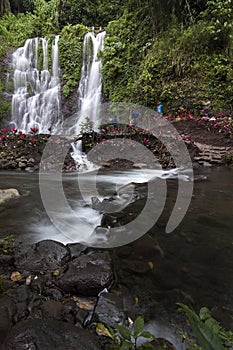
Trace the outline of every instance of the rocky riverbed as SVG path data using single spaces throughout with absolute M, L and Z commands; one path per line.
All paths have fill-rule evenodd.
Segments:
M 132 305 L 132 298 L 126 288 L 116 287 L 116 273 L 117 263 L 112 252 L 105 250 L 90 249 L 80 244 L 72 244 L 64 245 L 56 241 L 46 240 L 33 245 L 16 245 L 10 236 L 0 242 L 0 315 L 0 350 L 6 350 L 39 349 L 37 350 L 74 349 L 88 350 L 109 349 L 116 341 L 111 334 L 106 332 L 108 326 L 114 330 L 116 326 L 128 322 L 128 317 L 132 317 L 141 312 L 138 301 Z M 146 273 L 151 267 L 140 259 L 137 263 L 137 273 Z M 159 339 L 151 343 L 155 345 L 165 344 L 163 348 L 174 349 L 168 341 Z

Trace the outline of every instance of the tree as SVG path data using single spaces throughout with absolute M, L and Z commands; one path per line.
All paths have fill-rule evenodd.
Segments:
M 7 13 L 11 12 L 11 9 L 9 0 L 0 0 L 0 14 L 1 18 L 5 13 Z

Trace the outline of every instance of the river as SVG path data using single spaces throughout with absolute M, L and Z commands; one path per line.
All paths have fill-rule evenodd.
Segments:
M 183 299 L 192 301 L 195 307 L 208 306 L 227 329 L 233 329 L 233 280 L 232 276 L 233 262 L 233 236 L 232 223 L 233 195 L 232 168 L 224 167 L 206 167 L 195 171 L 195 173 L 207 176 L 207 181 L 194 182 L 194 190 L 190 206 L 181 224 L 170 234 L 165 233 L 166 222 L 169 215 L 169 206 L 173 205 L 177 192 L 177 185 L 175 176 L 168 175 L 169 181 L 167 207 L 158 221 L 143 237 L 126 246 L 116 248 L 117 264 L 122 267 L 119 276 L 119 280 L 127 279 L 125 286 L 129 288 L 132 286 L 131 293 L 136 297 L 144 295 L 144 303 L 148 304 L 147 316 L 151 321 L 149 329 L 155 327 L 158 308 L 153 306 L 158 302 L 163 305 L 164 310 L 172 311 L 172 305 Z M 40 195 L 38 174 L 33 174 L 17 172 L 0 172 L 0 188 L 17 188 L 22 195 L 20 198 L 0 207 L 0 237 L 10 234 L 14 234 L 17 241 L 32 243 L 43 239 L 53 239 L 65 243 L 69 243 L 69 237 L 61 234 L 54 228 L 45 212 Z M 78 216 L 93 227 L 99 224 L 101 217 L 99 213 L 85 205 L 78 188 L 76 174 L 64 174 L 63 179 L 63 187 L 70 205 Z M 109 171 L 99 177 L 99 189 L 102 197 L 109 195 L 115 191 L 116 187 L 135 180 L 143 182 L 137 170 L 126 172 L 113 172 Z M 150 268 L 139 274 L 133 265 L 138 259 L 140 271 L 140 262 L 146 262 Z M 88 182 L 92 182 L 93 178 L 85 175 L 86 189 L 88 189 Z M 91 198 L 91 194 L 86 190 L 86 199 Z M 173 317 L 169 321 L 166 316 L 167 321 L 175 322 Z

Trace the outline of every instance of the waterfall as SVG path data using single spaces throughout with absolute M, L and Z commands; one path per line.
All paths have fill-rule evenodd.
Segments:
M 39 133 L 47 133 L 50 131 L 55 132 L 57 127 L 62 120 L 60 109 L 60 103 L 59 96 L 60 92 L 59 69 L 59 64 L 58 45 L 59 37 L 57 34 L 52 45 L 52 74 L 49 70 L 49 63 L 48 54 L 51 49 L 48 44 L 48 41 L 44 38 L 37 38 L 27 39 L 24 47 L 20 47 L 13 53 L 12 60 L 14 91 L 12 99 L 12 115 L 10 125 L 26 133 L 30 132 L 32 128 L 36 128 Z
M 92 32 L 87 33 L 84 38 L 83 49 L 83 59 L 82 66 L 81 77 L 78 90 L 78 99 L 79 115 L 79 119 L 76 125 L 76 134 L 80 133 L 82 123 L 85 123 L 87 117 L 93 124 L 94 128 L 98 127 L 99 107 L 101 102 L 102 84 L 102 77 L 101 72 L 102 64 L 101 60 L 98 56 L 98 54 L 103 48 L 104 43 L 104 39 L 106 32 L 104 31 L 96 35 Z
M 80 134 L 82 126 L 87 120 L 91 122 L 94 129 L 97 129 L 99 118 L 99 107 L 101 102 L 102 84 L 102 77 L 101 70 L 102 64 L 101 60 L 98 56 L 98 53 L 103 49 L 105 33 L 107 32 L 103 31 L 96 35 L 92 32 L 87 33 L 84 38 L 83 47 L 83 58 L 81 74 L 78 90 L 78 97 L 79 117 L 75 127 L 75 134 Z M 72 143 L 73 152 L 71 154 L 77 165 L 79 170 L 92 170 L 96 166 L 89 162 L 86 156 L 82 151 L 82 141 Z

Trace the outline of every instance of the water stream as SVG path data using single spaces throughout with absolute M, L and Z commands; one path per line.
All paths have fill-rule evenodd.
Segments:
M 28 39 L 23 47 L 18 48 L 13 54 L 12 60 L 14 91 L 12 98 L 12 114 L 10 126 L 27 133 L 31 133 L 31 128 L 35 128 L 40 133 L 44 133 L 55 132 L 58 125 L 61 123 L 62 119 L 60 108 L 60 97 L 59 63 L 58 46 L 59 36 L 55 36 L 54 41 L 51 46 L 45 38 L 36 38 Z M 51 64 L 49 64 L 49 52 L 52 51 Z

